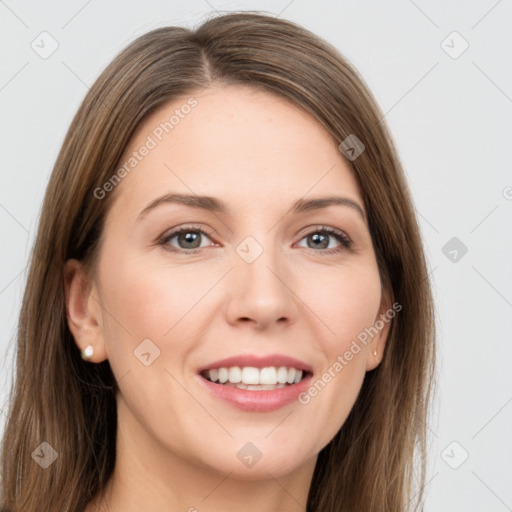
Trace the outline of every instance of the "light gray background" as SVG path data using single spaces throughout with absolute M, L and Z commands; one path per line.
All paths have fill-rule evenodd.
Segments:
M 137 36 L 161 25 L 195 26 L 212 10 L 263 10 L 297 22 L 333 43 L 362 73 L 385 113 L 408 177 L 422 229 L 437 302 L 440 367 L 435 412 L 429 424 L 431 446 L 426 512 L 500 512 L 512 509 L 512 375 L 509 368 L 512 361 L 512 179 L 510 151 L 512 140 L 512 1 L 445 2 L 420 0 L 317 2 L 301 0 L 223 2 L 219 0 L 103 2 L 94 0 L 32 2 L 0 1 L 0 52 L 1 164 L 0 213 L 2 247 L 0 269 L 0 348 L 3 359 L 0 400 L 6 401 L 14 351 L 15 328 L 26 276 L 26 265 L 34 237 L 45 188 L 66 130 L 88 88 L 112 58 Z M 38 35 L 45 30 L 58 42 L 58 49 L 44 60 L 30 45 L 50 49 L 50 40 Z M 469 249 L 464 256 L 458 247 L 444 246 L 454 236 Z M 469 47 L 459 56 L 466 40 Z

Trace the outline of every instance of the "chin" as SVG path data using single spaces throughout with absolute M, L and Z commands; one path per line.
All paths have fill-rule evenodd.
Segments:
M 260 480 L 269 478 L 269 474 L 275 478 L 284 476 L 291 473 L 309 461 L 303 457 L 304 450 L 292 451 L 294 450 L 284 451 L 280 450 L 276 447 L 258 450 L 255 444 L 248 442 L 234 450 L 230 449 L 221 453 L 216 461 L 203 461 L 210 467 L 224 476 L 229 473 L 230 478 L 242 480 Z M 228 452 L 229 456 L 225 457 Z

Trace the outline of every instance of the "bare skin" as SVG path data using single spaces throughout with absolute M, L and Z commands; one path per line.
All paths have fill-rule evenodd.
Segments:
M 80 349 L 93 344 L 92 364 L 108 359 L 118 382 L 118 435 L 116 469 L 106 492 L 88 505 L 86 511 L 231 512 L 243 508 L 268 512 L 304 512 L 317 457 L 343 424 L 355 402 L 366 372 L 378 365 L 389 329 L 389 322 L 306 404 L 296 401 L 272 412 L 246 412 L 216 398 L 200 382 L 196 369 L 213 361 L 241 354 L 284 354 L 304 361 L 313 367 L 313 380 L 318 379 L 346 352 L 357 335 L 373 324 L 391 307 L 381 291 L 379 275 L 360 190 L 351 170 L 328 133 L 308 113 L 276 96 L 244 86 L 215 87 L 193 95 L 198 103 L 115 189 L 116 198 L 107 216 L 98 266 L 94 275 L 87 275 L 79 261 L 69 259 L 64 270 L 69 326 Z M 229 213 L 215 213 L 179 204 L 164 203 L 137 219 L 144 208 L 155 199 L 170 192 L 219 198 L 229 206 Z M 156 111 L 142 124 L 126 149 L 124 161 L 143 144 L 154 128 L 188 100 L 186 96 Z M 339 205 L 296 213 L 289 211 L 294 201 L 341 195 L 357 203 L 364 215 L 351 206 Z M 147 367 L 133 352 L 147 338 L 160 350 L 159 356 Z M 250 468 L 243 464 L 236 454 L 249 441 L 259 449 L 262 458 Z M 236 249 L 248 237 L 253 237 L 263 252 L 249 264 Z M 199 240 L 197 253 L 178 235 L 161 243 L 163 236 L 183 226 Z M 335 228 L 351 241 L 348 249 L 334 235 L 320 231 L 322 227 Z

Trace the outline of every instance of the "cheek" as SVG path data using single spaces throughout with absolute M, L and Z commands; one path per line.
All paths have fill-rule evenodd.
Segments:
M 324 364 L 322 369 L 313 379 L 311 386 L 303 397 L 301 403 L 309 407 L 312 415 L 319 419 L 318 428 L 323 424 L 326 438 L 331 438 L 345 421 L 356 400 L 366 373 L 366 359 L 367 349 L 363 343 L 358 340 L 358 336 L 374 323 L 379 310 L 381 294 L 380 279 L 377 267 L 370 262 L 363 266 L 340 269 L 335 278 L 325 282 L 323 287 L 314 287 L 315 292 L 310 297 L 311 303 L 315 304 L 315 312 L 329 328 L 326 335 L 318 338 L 319 347 L 324 356 Z M 321 449 L 321 441 L 326 442 L 324 438 L 318 442 Z
M 315 450 L 321 450 L 345 422 L 356 401 L 365 377 L 368 348 L 358 339 L 359 335 L 374 324 L 380 306 L 380 281 L 378 270 L 369 266 L 358 272 L 355 268 L 342 270 L 336 278 L 310 289 L 308 297 L 305 301 L 328 328 L 322 329 L 325 334 L 317 337 L 318 351 L 324 355 L 322 369 L 314 376 L 310 386 L 299 400 L 308 412 L 311 429 L 322 433 L 315 441 Z
M 323 344 L 323 351 L 331 360 L 348 349 L 353 339 L 367 328 L 373 325 L 378 313 L 381 297 L 380 279 L 377 267 L 370 262 L 365 265 L 348 267 L 344 267 L 334 272 L 330 268 L 329 275 L 324 279 L 309 280 L 309 286 L 304 288 L 302 294 L 306 303 L 321 321 L 320 325 L 324 325 L 323 334 L 320 339 Z
M 127 257 L 103 272 L 102 292 L 109 314 L 104 311 L 104 332 L 107 356 L 119 386 L 123 402 L 130 412 L 146 430 L 151 430 L 156 425 L 164 426 L 175 425 L 172 430 L 177 438 L 186 438 L 186 421 L 192 421 L 193 414 L 184 415 L 181 422 L 176 422 L 176 410 L 184 410 L 190 406 L 189 397 L 175 381 L 173 375 L 180 381 L 183 367 L 194 347 L 195 338 L 200 308 L 195 306 L 212 285 L 213 275 L 206 279 L 193 270 L 164 267 L 152 267 L 150 263 Z
M 118 265 L 105 275 L 103 288 L 107 303 L 116 321 L 109 317 L 109 327 L 118 332 L 121 326 L 130 333 L 132 340 L 150 338 L 163 340 L 169 331 L 180 329 L 186 322 L 180 322 L 207 291 L 211 286 L 211 276 L 207 279 L 201 278 L 202 274 L 193 271 L 191 267 L 178 269 L 171 267 L 154 268 L 144 263 L 137 264 L 137 259 L 130 262 L 126 261 Z
M 124 345 L 133 345 L 132 350 L 145 338 L 153 339 L 159 345 L 178 335 L 182 340 L 193 336 L 193 331 L 201 326 L 201 316 L 207 314 L 203 309 L 208 301 L 205 296 L 218 284 L 218 273 L 196 265 L 157 265 L 124 255 L 124 258 L 110 258 L 117 263 L 104 268 L 102 279 L 105 308 L 111 314 L 104 315 L 107 341 L 126 339 Z M 380 280 L 376 264 L 370 258 L 358 261 L 356 265 L 349 265 L 335 269 L 331 267 L 316 268 L 312 279 L 311 269 L 302 269 L 294 275 L 294 292 L 311 312 L 319 328 L 317 339 L 325 355 L 332 359 L 345 352 L 358 334 L 374 323 L 380 303 Z M 215 309 L 215 305 L 210 303 L 209 310 Z M 179 343 L 185 350 L 186 343 Z

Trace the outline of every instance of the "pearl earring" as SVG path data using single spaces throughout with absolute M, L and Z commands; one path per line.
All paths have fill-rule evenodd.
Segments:
M 374 350 L 373 354 L 376 358 L 377 356 L 377 350 Z
M 92 345 L 88 345 L 85 349 L 81 350 L 81 355 L 82 359 L 87 360 L 88 360 L 92 357 L 94 349 Z

